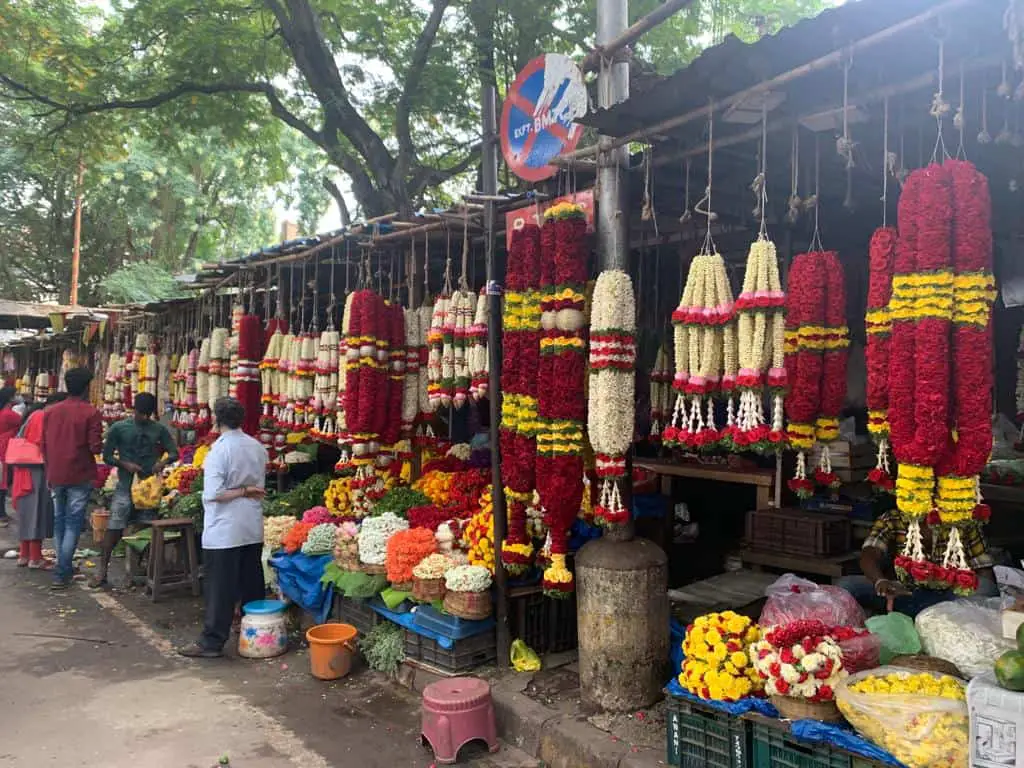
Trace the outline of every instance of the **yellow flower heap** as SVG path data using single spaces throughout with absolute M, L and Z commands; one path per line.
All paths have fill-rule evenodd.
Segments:
M 705 700 L 735 701 L 758 692 L 762 689 L 762 680 L 749 660 L 748 647 L 760 639 L 760 628 L 748 618 L 730 611 L 699 616 L 689 627 L 683 645 L 685 660 L 678 681 L 687 690 Z
M 952 676 L 926 672 L 916 673 L 900 670 L 883 674 L 869 675 L 849 683 L 836 694 L 837 705 L 844 716 L 857 730 L 911 768 L 959 768 L 968 764 L 969 753 L 967 744 L 969 725 L 964 684 Z
M 470 565 L 486 567 L 493 575 L 495 570 L 494 528 L 492 489 L 489 485 L 480 498 L 480 511 L 473 515 L 467 523 L 462 533 L 462 543 L 466 550 Z

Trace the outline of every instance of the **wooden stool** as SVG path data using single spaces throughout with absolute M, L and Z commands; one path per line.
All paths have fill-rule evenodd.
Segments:
M 186 518 L 155 519 L 151 524 L 152 532 L 147 573 L 146 585 L 151 595 L 151 599 L 156 602 L 164 590 L 189 586 L 194 597 L 201 594 L 198 565 L 198 555 L 193 521 Z M 181 553 L 184 564 L 184 571 L 180 574 L 165 575 L 164 570 L 165 546 L 165 536 L 166 532 L 178 532 L 184 544 Z
M 474 740 L 484 741 L 491 753 L 498 751 L 495 718 L 489 683 L 476 678 L 462 677 L 438 681 L 427 686 L 422 694 L 422 736 L 434 750 L 436 763 L 456 764 L 459 749 Z

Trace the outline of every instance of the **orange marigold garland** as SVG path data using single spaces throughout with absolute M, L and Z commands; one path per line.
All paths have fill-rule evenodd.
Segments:
M 540 425 L 537 440 L 536 485 L 544 509 L 550 544 L 551 561 L 544 574 L 544 592 L 553 597 L 564 597 L 573 590 L 573 578 L 566 565 L 569 529 L 580 509 L 583 491 L 583 451 L 585 411 L 586 330 L 584 292 L 587 274 L 586 222 L 581 209 L 576 204 L 555 205 L 546 212 L 542 240 L 541 279 L 543 289 L 540 346 L 540 362 L 537 398 Z
M 867 372 L 866 395 L 868 414 L 868 430 L 877 445 L 876 467 L 869 473 L 868 480 L 879 490 L 892 491 L 894 485 L 890 470 L 889 457 L 888 387 L 891 322 L 889 311 L 896 246 L 898 235 L 894 227 L 880 227 L 873 233 L 869 249 L 869 281 L 865 322 L 867 339 L 866 346 L 866 368 Z
M 537 424 L 537 384 L 539 357 L 540 315 L 539 279 L 541 229 L 531 224 L 513 232 L 507 267 L 502 341 L 503 359 L 501 374 L 502 413 L 499 433 L 502 481 L 505 487 L 508 515 L 508 532 L 501 549 L 502 564 L 510 573 L 520 574 L 529 568 L 533 558 L 533 546 L 526 527 L 526 508 L 532 497 L 535 485 L 536 432 Z

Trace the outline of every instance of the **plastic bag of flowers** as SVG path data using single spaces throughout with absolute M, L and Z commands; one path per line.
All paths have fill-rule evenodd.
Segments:
M 884 749 L 910 768 L 961 768 L 968 765 L 968 739 L 969 725 L 965 683 L 949 675 L 892 667 L 881 667 L 849 676 L 837 686 L 836 702 L 842 714 L 858 732 Z

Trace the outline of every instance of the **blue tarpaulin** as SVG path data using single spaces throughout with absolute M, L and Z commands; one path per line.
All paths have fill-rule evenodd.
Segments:
M 902 763 L 895 759 L 891 754 L 865 739 L 849 728 L 813 720 L 797 720 L 791 722 L 790 729 L 793 736 L 801 741 L 828 744 L 869 759 L 889 765 L 903 767 Z
M 310 613 L 322 624 L 326 620 L 331 609 L 334 586 L 322 584 L 320 580 L 327 564 L 333 561 L 333 555 L 310 556 L 299 553 L 292 554 L 278 553 L 270 558 L 270 564 L 277 572 L 278 585 L 281 593 Z
M 773 718 L 778 718 L 778 711 L 768 700 L 752 697 L 747 697 L 735 702 L 728 702 L 702 699 L 686 690 L 679 683 L 674 677 L 664 689 L 669 695 L 695 703 L 705 707 L 737 716 L 751 712 L 755 712 Z

